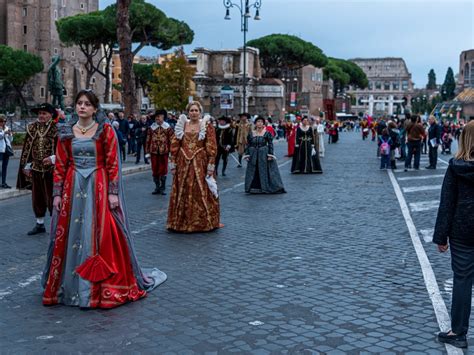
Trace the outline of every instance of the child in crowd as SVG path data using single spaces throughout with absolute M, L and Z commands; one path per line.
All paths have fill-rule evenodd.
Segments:
M 390 164 L 390 153 L 392 142 L 387 128 L 382 129 L 382 134 L 379 138 L 378 144 L 381 158 L 381 164 L 380 169 L 388 169 Z

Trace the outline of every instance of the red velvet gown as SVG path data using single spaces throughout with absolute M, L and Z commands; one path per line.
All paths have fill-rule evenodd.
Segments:
M 292 157 L 294 155 L 296 139 L 296 135 L 297 125 L 293 124 L 290 133 L 288 136 L 287 142 L 288 144 L 288 157 Z
M 94 138 L 75 138 L 71 131 L 61 137 L 58 143 L 54 176 L 54 196 L 62 196 L 61 211 L 53 218 L 50 250 L 43 280 L 44 291 L 43 298 L 43 305 L 63 304 L 88 308 L 112 308 L 130 301 L 135 301 L 145 296 L 147 292 L 167 278 L 162 272 L 154 281 L 153 276 L 142 273 L 135 256 L 127 218 L 121 183 L 121 169 L 116 138 L 113 128 L 107 123 L 101 123 Z M 119 208 L 113 211 L 109 209 L 108 194 L 119 195 Z

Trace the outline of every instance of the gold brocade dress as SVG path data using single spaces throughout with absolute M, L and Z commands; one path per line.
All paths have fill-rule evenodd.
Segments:
M 213 195 L 205 180 L 208 170 L 214 170 L 215 159 L 217 151 L 216 135 L 213 126 L 208 123 L 205 128 L 205 137 L 199 140 L 200 134 L 187 132 L 173 137 L 171 145 L 171 159 L 177 168 L 173 180 L 168 212 L 167 228 L 173 231 L 189 233 L 210 231 L 219 227 L 220 212 L 219 207 L 219 199 Z

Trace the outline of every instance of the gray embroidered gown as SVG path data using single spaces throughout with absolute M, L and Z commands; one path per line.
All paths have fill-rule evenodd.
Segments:
M 245 155 L 249 157 L 245 179 L 245 192 L 250 193 L 264 193 L 269 194 L 282 193 L 286 192 L 283 185 L 276 159 L 275 158 L 273 150 L 273 137 L 269 132 L 265 132 L 263 136 L 258 136 L 253 133 L 253 131 L 250 131 L 247 140 Z M 273 160 L 268 160 L 269 156 L 273 157 Z

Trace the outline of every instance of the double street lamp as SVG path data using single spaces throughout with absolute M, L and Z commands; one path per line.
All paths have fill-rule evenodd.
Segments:
M 260 20 L 260 11 L 262 0 L 256 0 L 252 3 L 248 0 L 240 0 L 240 3 L 233 2 L 232 0 L 223 0 L 223 3 L 226 10 L 225 20 L 230 20 L 230 9 L 235 7 L 240 11 L 241 23 L 241 30 L 243 33 L 243 78 L 242 87 L 243 85 L 242 94 L 242 112 L 246 112 L 247 106 L 246 102 L 247 98 L 246 84 L 247 76 L 246 74 L 247 68 L 246 41 L 247 41 L 246 35 L 248 30 L 248 20 L 251 16 L 250 10 L 253 8 L 256 10 L 254 20 Z

